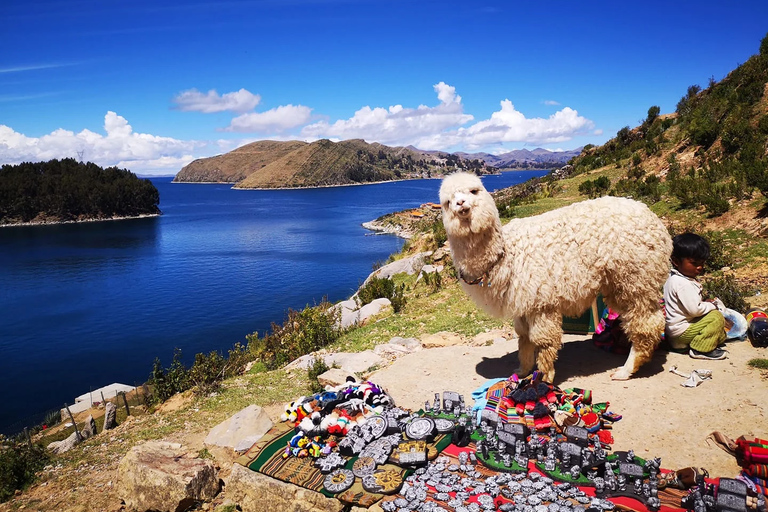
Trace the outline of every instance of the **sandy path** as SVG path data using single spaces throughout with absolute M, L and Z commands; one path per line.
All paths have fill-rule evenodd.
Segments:
M 714 476 L 734 477 L 740 470 L 734 458 L 706 439 L 710 432 L 718 430 L 733 438 L 743 435 L 768 438 L 768 378 L 745 364 L 752 358 L 768 356 L 765 349 L 756 349 L 747 342 L 729 344 L 730 358 L 722 361 L 694 360 L 685 355 L 661 351 L 629 381 L 611 381 L 609 374 L 623 364 L 625 357 L 608 353 L 594 346 L 589 337 L 566 335 L 556 367 L 555 384 L 562 388 L 576 387 L 592 390 L 596 402 L 610 401 L 610 410 L 624 416 L 613 426 L 614 450 L 634 449 L 640 457 L 661 457 L 663 468 L 676 469 L 688 466 L 704 467 Z M 371 380 L 385 387 L 401 406 L 417 409 L 423 406 L 425 400 L 432 400 L 435 392 L 450 390 L 462 393 L 471 404 L 471 392 L 488 379 L 508 376 L 517 366 L 517 343 L 515 339 L 481 347 L 465 345 L 425 350 L 404 356 L 370 376 Z M 674 365 L 686 373 L 696 369 L 711 369 L 714 377 L 695 388 L 681 387 L 684 378 L 667 371 Z

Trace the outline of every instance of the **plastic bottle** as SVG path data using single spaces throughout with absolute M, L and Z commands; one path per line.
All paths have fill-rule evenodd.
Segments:
M 754 346 L 768 346 L 768 315 L 764 309 L 755 307 L 755 308 L 750 309 L 746 316 L 748 327 L 748 335 L 751 341 Z

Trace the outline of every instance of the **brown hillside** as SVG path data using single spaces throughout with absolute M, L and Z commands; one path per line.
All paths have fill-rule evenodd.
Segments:
M 197 159 L 186 166 L 176 175 L 173 182 L 212 182 L 237 183 L 252 173 L 262 168 L 268 164 L 297 149 L 309 145 L 305 142 L 299 141 L 274 141 L 266 140 L 247 144 L 228 153 L 208 158 Z

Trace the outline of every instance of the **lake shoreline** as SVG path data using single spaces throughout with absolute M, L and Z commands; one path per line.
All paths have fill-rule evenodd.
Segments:
M 0 228 L 28 226 L 44 226 L 51 225 L 74 224 L 112 221 L 127 220 L 157 217 L 161 216 L 162 212 L 156 214 L 144 214 L 136 216 L 125 216 L 105 218 L 84 219 L 78 220 L 54 221 L 34 221 L 15 223 L 10 223 L 0 224 Z

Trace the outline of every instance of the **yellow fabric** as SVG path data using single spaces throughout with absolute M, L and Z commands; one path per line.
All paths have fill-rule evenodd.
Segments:
M 719 345 L 725 342 L 726 336 L 724 316 L 718 310 L 713 310 L 695 321 L 686 329 L 682 335 L 669 341 L 673 347 L 684 345 L 689 346 L 695 350 L 706 353 L 712 351 Z

